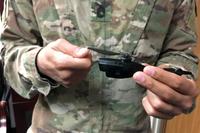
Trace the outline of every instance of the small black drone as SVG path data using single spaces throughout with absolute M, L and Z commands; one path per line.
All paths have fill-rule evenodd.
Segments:
M 119 58 L 99 58 L 98 62 L 100 71 L 101 71 L 105 72 L 107 77 L 116 78 L 128 78 L 132 77 L 135 72 L 139 71 L 143 71 L 143 70 L 145 66 L 143 65 L 139 62 L 133 61 L 132 58 L 131 54 L 125 53 L 121 53 L 109 51 L 104 50 L 91 47 L 88 47 L 88 49 L 89 49 L 96 52 L 100 53 L 104 55 L 112 56 L 115 55 L 119 55 Z M 192 74 L 191 72 L 182 70 L 182 69 L 175 67 L 171 67 L 169 68 L 163 68 L 167 71 L 174 73 L 178 75 L 188 74 Z

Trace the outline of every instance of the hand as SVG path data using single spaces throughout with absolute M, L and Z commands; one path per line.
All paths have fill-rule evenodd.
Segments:
M 199 94 L 199 90 L 196 85 L 194 81 L 187 78 L 183 76 L 179 76 L 173 73 L 164 70 L 158 67 L 148 66 L 146 66 L 143 71 L 144 72 L 138 72 L 133 75 L 133 79 L 139 84 L 147 89 L 147 95 L 143 98 L 142 103 L 147 113 L 152 116 L 166 119 L 170 119 L 177 115 L 178 115 L 187 111 L 188 110 L 190 110 L 193 105 L 194 100 L 197 96 Z
M 51 78 L 61 84 L 67 87 L 76 84 L 85 78 L 87 74 L 90 69 L 92 63 L 91 62 L 91 55 L 88 49 L 86 48 L 81 48 L 77 46 L 71 44 L 67 41 L 63 39 L 59 39 L 49 44 L 45 47 L 38 53 L 37 60 L 37 66 L 39 70 L 39 72 Z

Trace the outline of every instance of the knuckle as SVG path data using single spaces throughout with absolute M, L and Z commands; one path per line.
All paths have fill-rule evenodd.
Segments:
M 174 87 L 177 88 L 181 88 L 182 87 L 184 82 L 183 77 L 177 76 L 176 80 L 175 78 Z
M 156 108 L 154 109 L 159 110 L 163 108 L 163 103 L 159 100 L 154 100 L 152 104 L 153 108 Z
M 54 54 L 49 57 L 49 61 L 50 61 L 56 65 L 57 64 L 63 62 L 61 56 L 57 54 Z
M 52 63 L 54 66 L 56 70 L 62 70 L 63 68 L 63 63 L 61 61 L 57 61 L 56 60 L 52 61 Z
M 152 81 L 148 81 L 145 83 L 145 87 L 150 88 L 154 88 L 154 83 Z
M 191 96 L 195 97 L 199 95 L 200 91 L 197 87 L 196 82 L 193 80 L 191 80 L 191 89 L 192 93 L 191 91 Z
M 87 60 L 83 63 L 82 68 L 87 71 L 91 69 L 92 64 L 91 60 L 87 59 L 89 60 Z
M 169 91 L 167 92 L 163 95 L 163 99 L 166 101 L 171 101 L 175 99 L 176 98 L 173 93 L 174 92 Z
M 66 63 L 61 60 L 55 60 L 54 62 L 56 66 L 56 68 L 59 70 L 63 70 L 61 69 L 67 68 Z
M 56 64 L 61 62 L 60 58 L 58 57 L 60 56 L 55 55 L 53 56 L 52 56 L 50 60 L 51 62 Z
M 65 39 L 61 38 L 59 38 L 58 40 L 57 38 L 57 43 L 62 43 L 66 42 Z
M 69 60 L 64 59 L 64 57 L 62 56 L 57 55 L 55 56 L 51 59 L 52 63 L 55 67 L 56 68 L 59 70 L 65 69 L 68 68 L 69 64 L 71 64 L 73 63 Z
M 193 106 L 193 102 L 194 101 L 190 100 L 188 101 L 187 101 L 183 103 L 184 107 L 185 110 L 189 109 Z
M 147 112 L 148 115 L 152 116 L 156 116 L 156 111 L 153 109 L 149 109 Z

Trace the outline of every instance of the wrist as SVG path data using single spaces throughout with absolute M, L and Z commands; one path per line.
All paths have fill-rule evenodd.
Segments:
M 44 49 L 42 48 L 41 48 L 36 55 L 35 62 L 36 69 L 42 80 L 47 81 L 45 80 L 49 81 L 50 84 L 54 86 L 57 86 L 57 82 L 48 76 L 42 73 L 39 68 L 38 65 L 38 57 L 39 53 Z

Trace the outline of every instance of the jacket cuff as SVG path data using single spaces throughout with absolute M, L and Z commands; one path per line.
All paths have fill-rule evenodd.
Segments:
M 183 69 L 181 70 L 185 70 L 191 72 L 192 76 L 191 74 L 190 79 L 192 79 L 196 80 L 198 76 L 198 58 L 197 60 L 195 59 L 190 59 L 187 57 L 179 55 L 173 54 L 169 55 L 171 56 L 162 57 L 161 60 L 160 58 L 156 65 L 158 66 L 164 64 L 168 64 L 170 68 L 171 67 L 177 67 Z
M 37 55 L 42 48 L 35 48 L 23 54 L 22 58 L 22 62 L 23 62 L 20 66 L 20 72 L 22 75 L 30 80 L 34 89 L 46 96 L 48 95 L 51 89 L 57 87 L 58 85 L 56 82 L 52 83 L 46 78 L 41 76 L 38 71 L 37 69 L 36 62 Z

